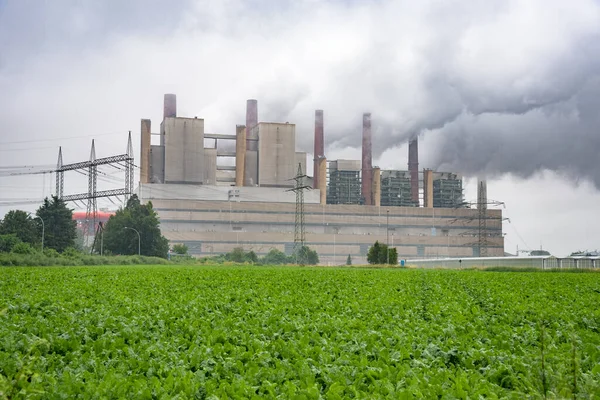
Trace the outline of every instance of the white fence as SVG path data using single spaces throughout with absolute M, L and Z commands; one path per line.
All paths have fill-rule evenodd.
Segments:
M 446 258 L 405 260 L 406 267 L 421 268 L 443 268 L 452 269 L 502 267 L 525 268 L 556 269 L 593 269 L 600 268 L 600 257 L 576 257 L 558 258 L 550 256 L 531 256 L 527 257 L 484 257 L 462 258 Z

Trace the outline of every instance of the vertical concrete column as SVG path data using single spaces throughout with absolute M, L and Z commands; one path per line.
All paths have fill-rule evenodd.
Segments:
M 424 169 L 423 172 L 424 196 L 424 208 L 433 208 L 433 171 L 430 169 Z
M 163 119 L 168 118 L 173 118 L 177 116 L 176 98 L 176 94 L 165 94 L 164 96 L 164 100 Z
M 319 184 L 318 188 L 320 191 L 320 204 L 325 205 L 326 203 L 327 187 L 326 183 L 327 177 L 326 178 L 327 165 L 325 156 L 318 159 L 318 164 Z M 315 173 L 315 177 L 317 176 Z
M 381 190 L 381 171 L 379 167 L 374 167 L 373 169 L 372 192 L 373 205 L 376 206 L 380 206 Z
M 371 113 L 364 113 L 363 118 L 362 145 L 362 169 L 361 194 L 365 201 L 365 205 L 372 205 L 372 151 L 372 142 L 371 119 Z
M 245 185 L 253 186 L 258 184 L 258 143 L 259 139 L 258 135 L 258 131 L 254 129 L 258 124 L 258 119 L 257 100 L 253 99 L 247 100 L 246 113 L 246 151 L 244 171 L 244 179 Z
M 238 125 L 236 128 L 236 186 L 244 186 L 244 170 L 245 166 L 246 144 L 246 127 L 242 125 Z
M 151 120 L 147 119 L 141 119 L 141 135 L 140 158 L 140 183 L 149 183 L 150 179 L 150 160 L 151 138 Z
M 408 167 L 410 175 L 411 193 L 411 199 L 418 207 L 419 199 L 419 192 L 418 169 L 418 138 L 416 137 L 409 142 L 409 154 Z
M 320 188 L 319 180 L 321 175 L 319 171 L 320 159 L 322 157 L 324 157 L 324 117 L 323 110 L 315 110 L 315 121 L 314 144 L 314 171 L 313 188 Z

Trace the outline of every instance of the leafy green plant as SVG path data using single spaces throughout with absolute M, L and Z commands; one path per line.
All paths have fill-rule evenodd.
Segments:
M 600 275 L 589 273 L 492 273 L 477 271 L 438 271 L 399 269 L 372 269 L 229 266 L 134 265 L 130 266 L 47 268 L 2 268 L 0 283 L 0 398 L 337 398 L 544 398 L 595 398 L 600 391 L 600 316 L 597 305 Z M 61 256 L 58 260 L 93 260 L 134 263 L 147 262 L 148 258 L 83 256 L 75 259 Z M 31 261 L 43 255 L 13 255 Z M 542 339 L 544 367 L 540 364 Z
M 180 243 L 181 244 L 175 244 L 172 249 L 174 253 L 181 255 L 186 255 L 188 252 L 188 246 Z

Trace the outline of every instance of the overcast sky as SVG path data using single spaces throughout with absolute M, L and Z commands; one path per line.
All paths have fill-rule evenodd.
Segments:
M 600 248 L 600 157 L 600 2 L 596 0 L 472 0 L 468 1 L 234 0 L 88 0 L 0 0 L 0 167 L 56 165 L 58 146 L 62 146 L 65 164 L 88 159 L 91 139 L 96 138 L 97 157 L 125 152 L 127 131 L 132 130 L 136 159 L 139 153 L 139 119 L 151 117 L 154 131 L 159 130 L 163 93 L 177 93 L 178 115 L 204 117 L 207 131 L 234 134 L 236 124 L 244 124 L 246 98 L 258 98 L 259 120 L 296 123 L 298 150 L 312 152 L 314 109 L 325 109 L 326 157 L 359 159 L 362 112 L 372 112 L 374 132 L 374 163 L 384 169 L 407 169 L 407 139 L 420 136 L 420 167 L 464 173 L 467 200 L 476 200 L 476 177 L 488 178 L 488 198 L 505 202 L 506 251 L 542 246 L 557 255 Z M 9 199 L 37 199 L 54 192 L 50 174 L 32 177 L 0 178 L 0 203 Z M 68 175 L 65 194 L 87 191 L 86 180 Z M 0 216 L 13 207 L 35 211 L 36 205 L 0 206 Z M 115 207 L 103 200 L 100 206 Z

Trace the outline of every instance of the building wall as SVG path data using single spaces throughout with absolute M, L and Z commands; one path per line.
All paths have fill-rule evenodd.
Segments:
M 411 182 L 411 176 L 408 171 L 390 170 L 383 170 L 381 173 L 381 206 L 416 206 L 412 199 Z
M 477 209 L 429 209 L 409 207 L 377 207 L 373 206 L 305 204 L 305 227 L 307 244 L 318 252 L 322 264 L 343 264 L 350 253 L 354 263 L 365 263 L 368 249 L 376 240 L 396 248 L 401 258 L 463 257 L 474 257 L 477 241 Z M 208 256 L 228 252 L 239 245 L 262 256 L 273 248 L 289 253 L 293 250 L 295 211 L 295 202 L 282 203 L 242 201 L 246 195 L 242 194 L 238 201 L 180 199 L 182 200 L 153 198 L 149 185 L 143 185 L 145 195 L 141 196 L 144 201 L 151 200 L 160 217 L 162 233 L 173 243 L 184 243 L 188 245 L 191 253 L 197 256 Z M 492 244 L 488 249 L 488 256 L 500 256 L 504 254 L 500 210 L 489 210 L 489 215 L 494 217 L 488 221 L 489 240 Z
M 149 183 L 164 183 L 165 175 L 164 165 L 165 159 L 165 150 L 164 146 L 160 145 L 151 145 L 150 150 L 149 177 L 148 175 Z
M 461 176 L 453 173 L 443 172 L 432 172 L 432 179 L 433 207 L 440 208 L 445 208 L 460 207 L 464 201 L 462 182 Z
M 307 174 L 307 153 L 305 152 L 296 152 L 295 154 L 294 169 L 296 172 L 298 168 L 298 163 L 299 165 L 300 163 L 303 174 Z
M 334 160 L 329 163 L 329 179 L 327 191 L 327 204 L 361 204 L 361 160 Z
M 262 122 L 257 125 L 259 138 L 258 163 L 258 185 L 270 187 L 276 186 L 281 187 L 294 187 L 294 180 L 290 181 L 296 174 L 298 165 L 294 165 L 296 159 L 295 144 L 295 125 L 282 123 L 264 123 Z
M 161 125 L 161 133 L 165 148 L 165 182 L 176 183 L 197 184 L 203 182 L 204 176 L 203 170 L 204 164 L 204 120 L 195 118 L 166 118 Z
M 217 148 L 204 148 L 204 163 L 202 171 L 203 173 L 203 178 L 202 182 L 206 185 L 216 185 L 217 153 Z

